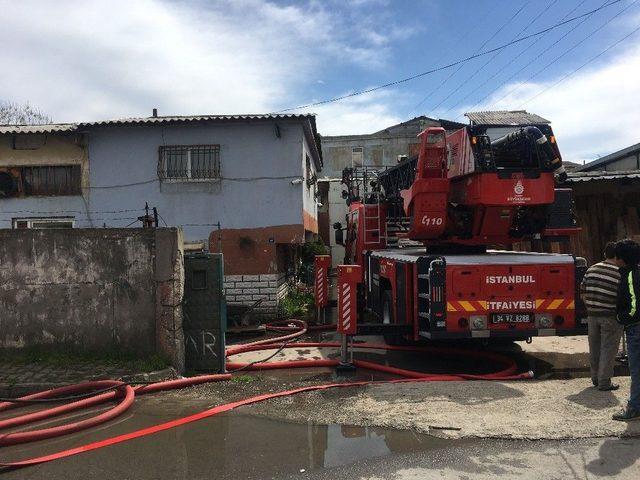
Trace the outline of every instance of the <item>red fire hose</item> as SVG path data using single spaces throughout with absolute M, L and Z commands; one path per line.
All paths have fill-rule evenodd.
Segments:
M 141 437 L 189 423 L 240 407 L 274 398 L 312 391 L 384 383 L 393 383 L 437 381 L 482 380 L 511 380 L 532 378 L 533 373 L 516 374 L 517 367 L 513 359 L 493 352 L 463 350 L 456 348 L 432 347 L 411 347 L 368 344 L 355 344 L 356 349 L 377 349 L 465 356 L 487 360 L 505 365 L 499 372 L 483 375 L 422 373 L 359 360 L 353 362 L 358 367 L 404 377 L 396 380 L 376 381 L 362 381 L 312 386 L 279 392 L 265 394 L 226 404 L 189 416 L 82 446 L 48 455 L 12 463 L 0 463 L 1 467 L 14 468 L 28 466 L 63 458 Z M 22 397 L 15 402 L 0 403 L 0 412 L 19 407 L 22 402 L 56 398 L 66 395 L 97 391 L 96 395 L 59 406 L 11 418 L 0 420 L 0 429 L 24 425 L 117 399 L 116 406 L 94 417 L 80 421 L 50 428 L 0 434 L 0 446 L 31 442 L 56 437 L 96 426 L 120 415 L 132 405 L 136 395 L 230 379 L 232 374 L 220 374 L 191 377 L 134 387 L 123 382 L 108 380 L 90 382 L 58 388 Z M 339 347 L 338 343 L 307 342 L 303 343 L 288 343 L 306 333 L 308 328 L 305 322 L 296 319 L 267 325 L 267 330 L 286 333 L 282 336 L 230 347 L 225 354 L 229 357 L 251 351 L 291 348 L 325 347 Z M 250 364 L 235 362 L 227 362 L 227 368 L 232 372 L 239 369 L 261 370 L 291 368 L 328 367 L 338 366 L 338 360 L 297 360 Z M 104 388 L 114 388 L 105 393 Z M 328 326 L 319 326 L 322 330 Z

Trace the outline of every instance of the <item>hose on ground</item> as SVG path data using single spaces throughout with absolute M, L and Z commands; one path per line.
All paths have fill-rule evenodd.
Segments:
M 268 361 L 286 348 L 336 348 L 341 344 L 333 342 L 303 342 L 293 343 L 309 330 L 307 323 L 300 320 L 287 320 L 267 325 L 269 330 L 285 334 L 277 337 L 228 347 L 226 351 L 227 358 L 253 351 L 276 350 L 264 359 L 247 363 L 228 361 L 226 366 L 231 373 L 200 376 L 134 386 L 117 380 L 103 380 L 62 387 L 25 396 L 10 402 L 0 403 L 0 412 L 20 407 L 23 401 L 47 400 L 63 396 L 72 397 L 76 395 L 83 397 L 70 403 L 10 418 L 0 420 L 0 429 L 12 428 L 58 416 L 77 410 L 112 401 L 117 401 L 115 406 L 97 416 L 76 422 L 37 430 L 20 431 L 0 434 L 0 446 L 31 442 L 60 436 L 93 427 L 113 419 L 131 407 L 137 395 L 231 379 L 232 373 L 245 370 L 265 370 L 290 368 L 333 367 L 340 363 L 336 360 L 327 359 L 321 360 Z M 243 406 L 275 398 L 312 391 L 386 383 L 474 380 L 512 380 L 532 378 L 533 372 L 517 374 L 517 367 L 513 359 L 497 353 L 444 347 L 413 347 L 362 343 L 354 345 L 355 349 L 370 349 L 428 353 L 432 354 L 459 355 L 492 361 L 504 365 L 499 371 L 485 375 L 426 373 L 397 368 L 361 360 L 353 361 L 357 367 L 402 377 L 392 380 L 360 381 L 319 385 L 260 395 L 235 402 L 225 404 L 185 417 L 78 447 L 47 455 L 12 463 L 0 463 L 4 468 L 18 468 L 63 458 L 141 437 L 189 423 Z M 336 326 L 319 326 L 323 329 Z M 93 395 L 86 398 L 88 392 Z

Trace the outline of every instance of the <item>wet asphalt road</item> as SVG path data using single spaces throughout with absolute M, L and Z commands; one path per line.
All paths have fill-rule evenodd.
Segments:
M 518 441 L 475 439 L 469 440 L 448 440 L 397 430 L 334 425 L 325 426 L 296 424 L 249 416 L 250 409 L 244 409 L 139 439 L 38 466 L 2 473 L 2 479 L 34 479 L 69 480 L 90 478 L 101 479 L 255 479 L 276 478 L 347 479 L 396 480 L 430 478 L 457 479 L 507 478 L 568 479 L 616 478 L 637 480 L 640 476 L 640 438 L 613 438 L 561 441 Z M 200 411 L 213 406 L 205 401 L 183 401 L 172 395 L 157 394 L 139 398 L 133 408 L 121 417 L 99 428 L 35 444 L 0 449 L 0 462 L 33 457 L 98 440 Z M 556 364 L 558 356 L 536 356 L 525 359 L 525 366 L 530 362 L 540 366 Z M 584 355 L 571 354 L 569 368 L 584 363 Z M 393 358 L 391 363 L 413 363 L 410 358 Z M 570 376 L 584 376 L 584 367 Z
M 640 475 L 640 438 L 612 438 L 566 441 L 450 440 L 390 429 L 333 425 L 325 426 L 295 424 L 231 413 L 128 442 L 42 465 L 4 473 L 1 478 L 42 480 L 109 479 L 276 479 L 280 478 L 401 480 L 430 478 L 447 479 L 519 478 L 544 479 L 590 479 L 594 478 L 639 479 Z M 101 438 L 110 434 L 153 423 L 168 416 L 167 410 L 156 400 L 139 403 L 132 417 L 103 431 L 86 432 L 38 445 L 10 447 L 3 459 L 36 455 Z

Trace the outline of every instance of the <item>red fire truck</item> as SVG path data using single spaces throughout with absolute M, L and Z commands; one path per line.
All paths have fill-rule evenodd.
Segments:
M 349 207 L 345 226 L 335 224 L 337 242 L 345 246 L 345 264 L 360 264 L 362 273 L 359 295 L 360 306 L 375 314 L 358 325 L 358 334 L 384 334 L 388 341 L 431 339 L 530 339 L 535 336 L 586 334 L 586 321 L 584 307 L 579 297 L 579 283 L 587 266 L 584 259 L 565 254 L 537 253 L 503 250 L 525 240 L 564 239 L 577 231 L 571 189 L 561 187 L 566 176 L 552 128 L 546 124 L 513 126 L 506 135 L 492 138 L 489 126 L 476 124 L 448 133 L 442 128 L 430 127 L 422 132 L 419 156 L 403 160 L 393 167 L 347 169 L 343 172 L 344 196 Z

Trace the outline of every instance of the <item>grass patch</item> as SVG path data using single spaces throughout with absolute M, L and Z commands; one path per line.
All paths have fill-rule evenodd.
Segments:
M 254 377 L 253 377 L 249 375 L 239 375 L 237 376 L 233 376 L 231 380 L 234 382 L 243 383 L 249 383 L 253 381 L 254 381 Z
M 163 357 L 156 354 L 144 357 L 140 357 L 124 352 L 113 351 L 98 353 L 75 352 L 67 350 L 63 351 L 51 348 L 27 348 L 25 349 L 0 350 L 0 362 L 18 365 L 39 364 L 62 368 L 80 364 L 98 364 L 110 367 L 128 370 L 134 372 L 146 372 L 164 369 L 171 364 Z

